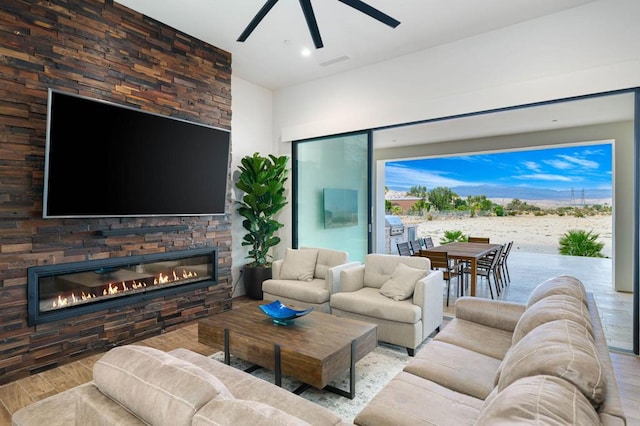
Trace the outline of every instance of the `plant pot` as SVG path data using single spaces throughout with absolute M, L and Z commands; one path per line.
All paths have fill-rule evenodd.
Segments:
M 247 296 L 252 299 L 263 300 L 262 282 L 272 278 L 272 267 L 255 267 L 245 266 L 243 271 L 245 291 Z

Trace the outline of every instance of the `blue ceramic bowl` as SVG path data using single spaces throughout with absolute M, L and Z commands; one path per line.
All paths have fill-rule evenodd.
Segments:
M 259 308 L 268 316 L 274 320 L 278 324 L 286 323 L 285 325 L 290 324 L 294 319 L 305 315 L 313 311 L 313 307 L 309 308 L 305 310 L 296 310 L 288 307 L 283 304 L 278 300 L 272 302 L 267 304 L 259 305 Z

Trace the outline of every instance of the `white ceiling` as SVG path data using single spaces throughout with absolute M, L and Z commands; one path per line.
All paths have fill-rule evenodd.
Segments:
M 447 120 L 437 121 L 376 131 L 374 135 L 375 149 L 413 145 L 418 145 L 456 140 L 482 138 L 583 126 L 589 125 L 629 121 L 633 120 L 634 102 L 633 92 L 564 102 L 553 103 L 527 108 L 520 108 Z
M 299 1 L 283 0 L 277 3 L 244 43 L 235 41 L 267 0 L 115 0 L 121 4 L 231 53 L 233 74 L 250 82 L 274 90 L 354 69 L 512 25 L 589 3 L 593 0 L 364 0 L 370 5 L 400 21 L 401 25 L 393 29 L 336 0 L 311 0 L 324 44 L 322 49 L 314 49 Z M 374 144 L 376 149 L 519 133 L 599 123 L 632 120 L 633 98 L 630 94 L 520 109 L 379 131 L 375 133 Z M 302 48 L 312 49 L 309 58 L 301 55 Z
M 393 29 L 336 0 L 313 0 L 312 3 L 324 45 L 320 50 L 314 48 L 299 1 L 283 0 L 276 4 L 244 43 L 235 41 L 267 0 L 116 0 L 121 4 L 231 53 L 233 74 L 246 80 L 273 90 L 372 64 L 501 28 L 588 3 L 593 0 L 364 0 L 370 5 L 400 21 L 401 25 Z M 306 47 L 313 51 L 309 57 L 302 57 L 301 50 Z

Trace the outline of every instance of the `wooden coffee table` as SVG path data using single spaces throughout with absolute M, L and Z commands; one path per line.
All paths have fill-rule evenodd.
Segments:
M 293 392 L 300 393 L 311 386 L 331 391 L 351 399 L 355 397 L 355 363 L 371 351 L 377 347 L 377 325 L 350 319 L 337 317 L 315 311 L 303 317 L 297 318 L 292 325 L 287 326 L 275 325 L 258 307 L 262 302 L 253 302 L 237 308 L 199 321 L 198 326 L 198 336 L 199 342 L 225 351 L 225 363 L 230 364 L 230 354 L 258 366 L 275 371 L 275 383 L 280 387 L 283 374 L 292 377 L 304 383 Z M 349 392 L 327 385 L 333 380 L 348 369 L 350 373 L 350 381 Z

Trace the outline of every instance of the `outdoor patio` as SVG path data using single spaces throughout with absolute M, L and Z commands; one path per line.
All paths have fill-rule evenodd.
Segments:
M 564 274 L 575 276 L 583 282 L 588 292 L 593 293 L 597 304 L 608 342 L 610 347 L 628 351 L 633 349 L 633 337 L 632 322 L 633 314 L 632 293 L 618 292 L 614 290 L 612 282 L 612 260 L 608 258 L 594 258 L 520 252 L 513 250 L 508 259 L 508 266 L 511 279 L 510 284 L 501 295 L 499 299 L 521 303 L 525 303 L 534 287 L 543 281 L 554 276 Z M 478 278 L 477 296 L 490 298 L 485 278 Z M 445 307 L 445 314 L 453 315 L 455 299 L 455 279 L 452 283 L 451 297 L 449 307 Z

